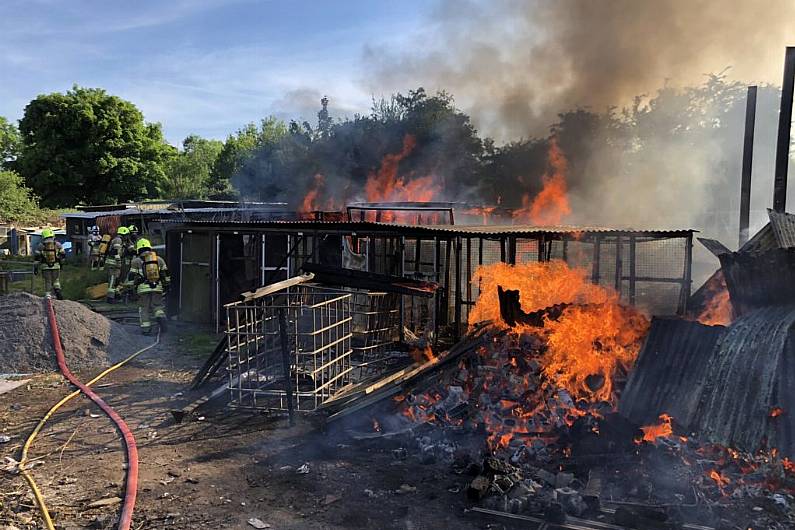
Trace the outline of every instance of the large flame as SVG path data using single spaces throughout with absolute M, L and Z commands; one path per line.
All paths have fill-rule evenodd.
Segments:
M 589 283 L 585 270 L 571 268 L 563 261 L 556 260 L 549 262 L 530 262 L 518 265 L 500 263 L 479 267 L 474 275 L 481 278 L 481 294 L 470 315 L 470 324 L 489 319 L 501 326 L 497 287 L 519 291 L 522 308 L 527 313 L 563 303 L 576 304 L 565 308 L 559 319 L 546 320 L 543 330 L 534 330 L 546 337 L 547 349 L 543 361 L 542 372 L 551 383 L 568 391 L 572 396 L 590 401 L 613 401 L 614 376 L 621 369 L 626 369 L 634 362 L 649 324 L 645 316 L 634 309 L 620 304 L 618 294 L 611 289 Z
M 556 137 L 552 137 L 550 141 L 547 164 L 549 170 L 541 177 L 542 183 L 542 190 L 531 200 L 529 194 L 525 194 L 522 199 L 522 207 L 514 212 L 514 219 L 520 222 L 528 222 L 535 225 L 559 225 L 571 212 L 568 198 L 566 177 L 568 166 L 566 158 L 559 146 Z
M 702 311 L 696 319 L 701 323 L 707 325 L 729 325 L 733 319 L 733 309 L 724 274 L 720 271 L 709 280 L 705 286 L 705 290 L 706 302 Z
M 401 162 L 412 152 L 416 145 L 416 138 L 412 135 L 408 134 L 404 136 L 402 148 L 399 152 L 385 155 L 378 170 L 369 172 L 365 188 L 367 200 L 371 202 L 392 202 L 399 201 L 430 202 L 440 190 L 439 186 L 434 182 L 433 176 L 428 176 L 411 179 L 399 175 L 399 167 Z

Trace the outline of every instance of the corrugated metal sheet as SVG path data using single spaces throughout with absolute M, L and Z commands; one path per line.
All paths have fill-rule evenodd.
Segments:
M 726 254 L 732 252 L 727 247 L 717 240 L 713 239 L 705 238 L 697 238 L 700 243 L 715 256 L 718 257 L 723 254 Z
M 711 356 L 696 422 L 698 432 L 712 442 L 752 451 L 764 446 L 778 448 L 784 455 L 791 456 L 795 453 L 793 430 L 795 426 L 792 413 L 771 417 L 770 412 L 775 406 L 791 407 L 795 402 L 795 394 L 792 390 L 795 380 L 795 361 L 792 354 L 791 330 L 795 320 L 795 306 L 760 308 L 734 322 Z
M 739 253 L 750 254 L 762 252 L 779 247 L 778 243 L 770 222 L 762 228 L 738 250 Z
M 483 236 L 490 237 L 508 236 L 513 235 L 517 236 L 564 235 L 593 234 L 616 235 L 629 235 L 665 238 L 686 237 L 696 231 L 691 229 L 675 230 L 641 230 L 578 226 L 543 226 L 521 225 L 411 225 L 363 221 L 327 221 L 305 220 L 286 220 L 280 221 L 264 220 L 260 221 L 230 220 L 227 224 L 247 224 L 261 228 L 270 228 L 286 230 L 334 229 L 356 231 L 381 231 L 412 232 L 433 235 L 438 234 Z M 223 225 L 219 222 L 210 220 L 195 220 L 185 224 L 206 225 Z M 163 219 L 167 222 L 179 222 L 179 221 Z
M 719 257 L 733 305 L 737 314 L 742 315 L 754 309 L 772 305 L 785 305 L 795 302 L 795 248 L 789 249 L 774 248 L 763 252 L 755 253 L 739 253 L 724 254 Z
M 779 248 L 791 248 L 795 247 L 795 215 L 787 213 L 773 211 L 769 209 L 768 213 L 773 232 L 775 236 Z
M 660 413 L 668 413 L 680 424 L 689 426 L 695 419 L 702 388 L 706 379 L 706 368 L 715 344 L 727 332 L 724 326 L 707 326 L 694 321 L 666 318 L 654 318 L 648 335 L 624 390 L 619 405 L 619 412 L 636 423 L 643 425 L 655 423 Z
M 654 319 L 648 336 L 620 401 L 619 412 L 639 424 L 650 424 L 662 411 L 671 414 L 677 422 L 708 441 L 749 451 L 775 447 L 785 456 L 795 457 L 795 411 L 787 411 L 795 402 L 795 337 L 792 331 L 795 324 L 795 305 L 757 309 L 738 319 L 727 328 L 720 326 L 705 326 L 694 322 Z M 774 407 L 783 407 L 786 413 L 774 418 L 770 414 Z

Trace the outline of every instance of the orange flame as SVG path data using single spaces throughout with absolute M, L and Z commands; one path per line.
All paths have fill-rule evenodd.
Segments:
M 717 469 L 714 469 L 709 472 L 708 476 L 716 483 L 722 494 L 725 494 L 724 489 L 726 487 L 731 483 L 730 479 L 724 475 Z
M 776 406 L 771 409 L 769 413 L 769 417 L 774 418 L 783 415 L 786 411 L 781 407 Z
M 543 361 L 543 374 L 560 388 L 564 388 L 574 397 L 595 401 L 612 401 L 613 377 L 620 367 L 627 368 L 633 363 L 639 351 L 641 341 L 649 326 L 648 320 L 634 309 L 620 305 L 617 293 L 611 289 L 595 285 L 587 281 L 587 271 L 569 268 L 564 261 L 555 260 L 550 262 L 529 262 L 514 266 L 501 263 L 478 267 L 474 275 L 481 278 L 480 296 L 469 316 L 470 324 L 490 320 L 501 325 L 497 286 L 512 290 L 519 290 L 522 309 L 526 312 L 536 311 L 560 303 L 584 304 L 568 306 L 557 320 L 546 320 L 544 330 L 548 346 Z
M 707 301 L 702 311 L 697 318 L 698 322 L 707 325 L 729 325 L 733 319 L 733 307 L 731 303 L 730 296 L 723 273 L 720 272 L 709 280 L 705 287 L 706 291 Z
M 542 190 L 531 200 L 529 194 L 525 194 L 522 199 L 522 207 L 514 212 L 514 218 L 521 222 L 528 222 L 535 225 L 559 225 L 565 217 L 571 213 L 567 192 L 567 184 L 566 177 L 568 166 L 566 158 L 559 146 L 556 137 L 551 137 L 548 153 L 548 171 L 541 177 L 542 183 Z
M 672 422 L 673 418 L 669 415 L 664 413 L 659 416 L 660 424 L 655 425 L 644 426 L 640 428 L 643 432 L 643 436 L 641 440 L 637 440 L 637 442 L 643 441 L 655 443 L 658 438 L 666 438 L 673 435 Z
M 319 199 L 325 190 L 326 185 L 324 175 L 317 173 L 313 179 L 312 184 L 303 198 L 301 203 L 298 208 L 298 213 L 306 214 L 318 211 L 332 211 L 337 208 L 333 199 L 328 197 L 324 202 Z
M 411 351 L 411 356 L 414 361 L 421 364 L 429 361 L 433 361 L 436 357 L 430 345 L 426 345 L 423 349 L 416 348 Z
M 416 145 L 416 140 L 413 135 L 405 134 L 403 141 L 402 149 L 398 152 L 385 155 L 377 172 L 369 172 L 365 188 L 367 200 L 371 202 L 405 201 L 422 202 L 430 202 L 440 190 L 434 182 L 433 177 L 429 176 L 408 180 L 404 177 L 398 176 L 400 163 L 412 152 Z

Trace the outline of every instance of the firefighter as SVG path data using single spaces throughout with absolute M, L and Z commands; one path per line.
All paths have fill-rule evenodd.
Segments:
M 166 315 L 163 303 L 163 296 L 167 292 L 170 282 L 169 273 L 165 262 L 162 257 L 158 256 L 147 239 L 141 237 L 136 244 L 137 256 L 133 259 L 126 284 L 135 288 L 138 298 L 140 326 L 143 333 L 147 335 L 152 333 L 152 318 L 156 320 L 161 332 L 166 330 Z
M 45 291 L 46 295 L 55 295 L 57 299 L 62 300 L 63 298 L 61 291 L 60 276 L 61 265 L 65 258 L 65 253 L 60 243 L 55 240 L 54 231 L 50 228 L 45 228 L 42 232 L 42 240 L 37 247 L 35 254 L 35 258 L 34 273 L 41 272 L 45 285 Z
M 128 227 L 129 231 L 129 238 L 131 242 L 135 245 L 140 237 L 138 227 L 134 224 L 132 224 Z
M 129 231 L 127 227 L 122 226 L 117 229 L 116 236 L 110 241 L 104 264 L 108 274 L 108 281 L 107 302 L 112 304 L 116 302 L 119 294 L 119 284 L 121 280 L 121 268 L 123 263 L 125 246 L 124 237 L 128 235 Z
M 102 244 L 103 240 L 98 226 L 92 226 L 89 230 L 90 263 L 90 270 L 97 270 L 101 267 L 103 256 L 103 251 Z

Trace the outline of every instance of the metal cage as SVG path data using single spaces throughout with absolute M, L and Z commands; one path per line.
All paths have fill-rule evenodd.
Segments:
M 351 382 L 352 370 L 351 358 L 353 329 L 352 294 L 311 284 L 298 284 L 226 305 L 229 370 L 229 387 L 232 405 L 236 407 L 266 410 L 290 410 L 290 403 L 298 411 L 312 411 L 343 387 Z

